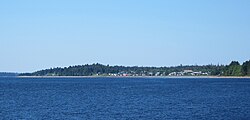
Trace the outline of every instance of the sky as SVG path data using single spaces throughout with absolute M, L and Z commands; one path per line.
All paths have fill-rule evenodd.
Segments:
M 97 63 L 113 65 L 136 66 L 164 66 L 191 65 L 222 64 L 229 64 L 232 60 L 236 60 L 241 63 L 250 59 L 250 0 L 0 0 L 0 71 L 11 72 L 31 72 L 48 68 Z

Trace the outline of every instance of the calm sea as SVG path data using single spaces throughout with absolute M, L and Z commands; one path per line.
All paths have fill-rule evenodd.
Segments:
M 229 79 L 215 78 L 211 79 L 207 78 L 0 78 L 0 120 L 19 119 L 34 119 L 38 120 L 57 119 L 80 119 L 123 120 L 136 120 L 140 119 L 149 120 L 184 119 L 188 119 L 193 120 L 198 119 L 217 120 L 221 119 L 225 120 L 229 119 L 233 120 L 240 119 L 250 119 L 250 79 Z

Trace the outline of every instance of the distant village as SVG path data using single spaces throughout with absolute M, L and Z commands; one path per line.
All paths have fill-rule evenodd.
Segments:
M 89 64 L 84 65 L 80 65 L 72 66 L 61 68 L 60 67 L 47 69 L 38 71 L 31 73 L 22 73 L 17 75 L 22 76 L 222 76 L 220 75 L 227 76 L 250 76 L 250 60 L 245 62 L 241 65 L 240 63 L 236 61 L 232 61 L 229 65 L 204 65 L 200 66 L 196 65 L 186 66 L 181 66 L 183 65 L 172 67 L 142 67 L 134 66 L 130 67 L 120 66 L 113 66 L 98 64 L 99 63 L 88 65 Z
M 122 71 L 124 72 L 114 73 L 109 73 L 108 76 L 207 76 L 210 74 L 207 72 L 196 71 L 190 70 L 183 70 L 185 71 L 177 72 L 172 72 L 168 74 L 167 74 L 164 72 L 151 72 L 143 71 L 142 73 L 138 74 L 136 72 L 130 71 L 129 73 L 127 72 L 126 72 Z M 97 76 L 101 75 L 102 74 L 97 74 Z
M 200 72 L 202 71 L 197 72 L 190 70 L 185 70 L 181 72 L 173 72 L 168 75 L 171 76 L 205 76 L 210 75 L 206 72 Z

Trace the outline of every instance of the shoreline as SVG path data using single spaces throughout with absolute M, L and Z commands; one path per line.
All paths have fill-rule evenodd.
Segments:
M 250 80 L 250 76 L 15 76 L 18 78 L 249 78 Z

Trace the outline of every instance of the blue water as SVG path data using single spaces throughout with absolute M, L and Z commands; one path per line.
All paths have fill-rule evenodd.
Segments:
M 179 119 L 188 119 L 192 120 L 197 119 L 217 119 L 250 119 L 250 79 L 225 79 L 191 78 L 0 78 L 0 119 L 6 120 L 11 119 L 96 119 L 110 120 L 115 119 L 129 119 L 133 120 L 142 119 L 148 120 Z

